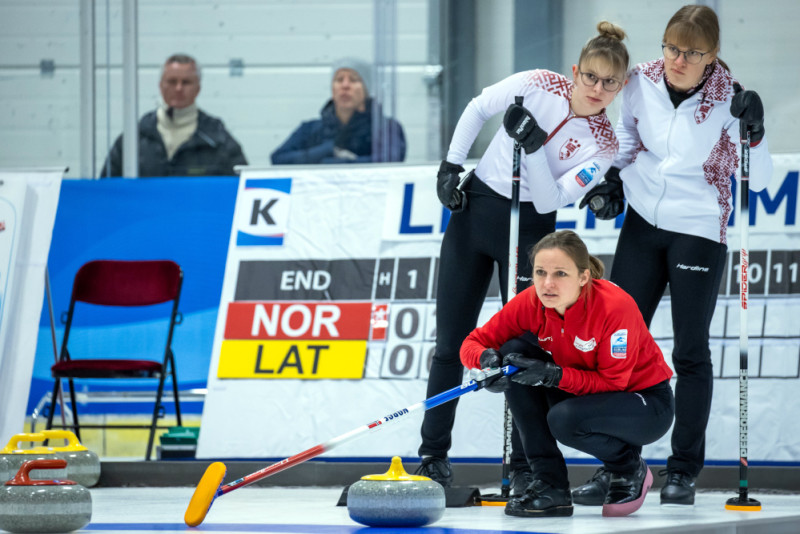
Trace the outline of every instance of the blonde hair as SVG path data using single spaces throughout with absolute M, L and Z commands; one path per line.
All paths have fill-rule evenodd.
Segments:
M 720 30 L 718 18 L 714 10 L 707 6 L 691 4 L 683 6 L 672 17 L 667 24 L 662 41 L 678 46 L 684 46 L 698 50 L 706 50 L 716 56 L 720 49 Z M 718 57 L 716 58 L 725 69 L 729 70 L 727 65 Z
M 589 253 L 585 244 L 575 231 L 568 230 L 562 230 L 548 234 L 538 241 L 531 251 L 529 257 L 531 264 L 534 264 L 535 257 L 539 251 L 549 249 L 559 249 L 568 255 L 575 263 L 580 273 L 588 269 L 592 279 L 599 279 L 603 277 L 605 269 L 602 261 Z
M 608 21 L 602 21 L 597 24 L 598 35 L 590 39 L 582 48 L 578 63 L 579 67 L 587 62 L 596 58 L 600 58 L 609 64 L 615 72 L 621 73 L 624 78 L 629 66 L 629 55 L 625 44 L 622 42 L 626 35 L 625 31 L 620 27 Z

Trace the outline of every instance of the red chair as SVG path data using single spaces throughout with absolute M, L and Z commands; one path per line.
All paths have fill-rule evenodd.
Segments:
M 150 459 L 156 428 L 166 428 L 157 425 L 157 420 L 164 415 L 165 410 L 162 400 L 166 376 L 171 377 L 177 425 L 182 426 L 177 384 L 175 360 L 171 345 L 175 325 L 180 324 L 182 317 L 178 310 L 183 274 L 179 265 L 174 262 L 165 260 L 132 261 L 96 260 L 84 264 L 75 275 L 59 359 L 51 368 L 55 382 L 46 428 L 72 428 L 80 440 L 80 428 L 151 428 L 145 458 Z M 77 358 L 67 349 L 76 309 L 83 310 L 88 307 L 75 305 L 81 303 L 100 306 L 127 307 L 148 306 L 166 303 L 172 301 L 165 349 L 160 361 L 145 359 L 122 359 L 109 353 L 107 358 L 97 359 Z M 152 418 L 150 425 L 99 424 L 81 425 L 78 417 L 74 380 L 79 379 L 118 379 L 132 379 L 140 378 L 157 379 L 158 384 Z M 68 381 L 73 418 L 73 424 L 53 425 L 55 406 L 63 378 Z

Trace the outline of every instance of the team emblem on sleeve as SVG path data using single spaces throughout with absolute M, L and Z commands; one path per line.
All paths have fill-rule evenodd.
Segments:
M 611 337 L 611 357 L 619 359 L 625 359 L 627 355 L 627 337 L 628 333 L 627 329 L 622 329 L 615 332 Z

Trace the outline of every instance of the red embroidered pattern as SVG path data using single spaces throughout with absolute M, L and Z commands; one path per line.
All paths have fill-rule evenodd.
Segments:
M 632 158 L 631 163 L 635 162 L 639 153 L 643 151 L 647 151 L 647 149 L 643 144 L 643 143 L 640 139 L 639 142 L 635 150 Z M 639 119 L 636 117 L 633 118 L 634 121 L 634 125 L 638 127 Z
M 562 75 L 551 71 L 541 69 L 537 69 L 530 72 L 526 82 L 528 84 L 565 98 L 570 100 L 572 91 L 572 83 L 569 79 Z
M 632 74 L 637 74 L 640 72 L 653 82 L 657 83 L 662 79 L 664 72 L 664 58 L 656 60 L 650 62 L 637 65 L 633 70 Z
M 592 133 L 593 134 L 598 146 L 597 156 L 609 159 L 613 159 L 616 155 L 619 149 L 619 143 L 608 119 L 605 113 L 601 113 L 587 118 L 587 122 Z
M 734 81 L 730 73 L 718 63 L 711 75 L 702 89 L 706 99 L 722 102 L 727 100 L 732 93 L 732 85 Z
M 639 153 L 643 151 L 647 151 L 647 149 L 640 140 L 639 143 L 635 150 L 635 151 L 632 158 L 631 163 L 635 162 L 637 158 Z
M 731 177 L 735 174 L 739 161 L 736 145 L 728 139 L 726 133 L 723 131 L 719 140 L 715 145 L 710 154 L 708 159 L 704 162 L 703 167 L 706 181 L 717 189 L 718 195 L 718 202 L 720 209 L 720 241 L 723 245 L 727 243 L 726 233 L 729 217 L 732 210 L 731 203 Z

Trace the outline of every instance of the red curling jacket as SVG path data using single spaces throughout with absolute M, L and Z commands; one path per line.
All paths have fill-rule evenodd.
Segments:
M 528 331 L 537 334 L 540 346 L 551 353 L 556 364 L 562 367 L 564 372 L 558 388 L 577 395 L 583 395 L 611 391 L 640 391 L 668 379 L 674 374 L 665 361 L 662 353 L 648 330 L 633 298 L 615 284 L 605 280 L 595 279 L 585 286 L 577 302 L 567 309 L 563 318 L 552 308 L 544 308 L 533 286 L 518 294 L 484 325 L 474 330 L 463 342 L 460 353 L 462 362 L 466 367 L 479 368 L 480 354 L 487 348 L 498 349 L 507 341 Z

